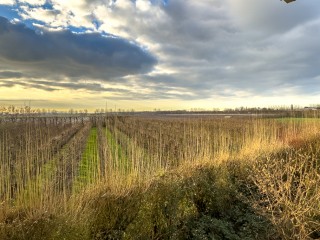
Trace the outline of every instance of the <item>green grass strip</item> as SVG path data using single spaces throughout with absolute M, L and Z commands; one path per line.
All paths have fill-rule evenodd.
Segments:
M 54 181 L 58 168 L 58 164 L 59 159 L 67 150 L 67 144 L 62 147 L 62 148 L 59 153 L 56 154 L 51 160 L 46 163 L 39 169 L 37 174 L 28 181 L 24 189 L 20 191 L 20 192 L 17 197 L 18 201 L 21 201 L 27 204 L 31 204 L 34 199 L 39 199 L 41 195 L 43 195 L 44 191 L 47 191 L 44 189 L 50 188 L 54 188 L 53 184 L 54 184 L 53 180 Z
M 79 190 L 87 185 L 94 183 L 99 179 L 99 157 L 98 146 L 97 129 L 98 128 L 94 127 L 90 130 L 90 132 L 82 158 L 80 162 L 79 167 L 78 174 L 74 182 L 74 188 L 76 191 Z
M 130 166 L 129 165 L 128 157 L 122 146 L 119 144 L 118 143 L 116 137 L 112 134 L 110 130 L 106 128 L 104 128 L 105 131 L 108 144 L 109 147 L 111 151 L 112 157 L 116 162 L 117 170 L 119 170 L 123 169 L 127 172 Z M 117 137 L 119 137 L 118 134 Z

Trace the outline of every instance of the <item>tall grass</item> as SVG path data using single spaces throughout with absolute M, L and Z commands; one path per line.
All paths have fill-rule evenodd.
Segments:
M 265 217 L 268 224 L 276 226 L 278 236 L 285 238 L 308 238 L 319 233 L 319 173 L 318 148 L 314 142 L 320 130 L 320 121 L 316 119 L 301 120 L 287 119 L 254 119 L 170 118 L 109 116 L 83 125 L 76 122 L 66 123 L 62 121 L 48 124 L 39 122 L 15 123 L 2 122 L 0 126 L 0 216 L 1 230 L 9 239 L 16 234 L 23 239 L 23 229 L 12 234 L 17 229 L 15 223 L 38 218 L 48 222 L 48 239 L 77 236 L 86 239 L 122 238 L 136 234 L 144 238 L 159 239 L 174 235 L 178 230 L 180 224 L 189 230 L 196 226 L 202 228 L 211 222 L 223 234 L 208 226 L 215 236 L 241 236 L 236 233 L 231 233 L 237 225 L 231 217 L 237 210 L 233 208 L 227 210 L 232 204 L 244 206 L 248 213 L 250 224 L 260 214 Z M 181 239 L 192 236 L 203 236 L 190 232 L 188 236 L 180 233 L 176 237 Z M 25 228 L 38 229 L 31 227 L 27 221 Z M 258 226 L 260 233 L 263 229 L 262 224 Z M 241 230 L 243 234 L 247 234 L 246 230 Z M 204 224 L 199 226 L 197 220 Z M 219 195 L 225 194 L 225 198 Z

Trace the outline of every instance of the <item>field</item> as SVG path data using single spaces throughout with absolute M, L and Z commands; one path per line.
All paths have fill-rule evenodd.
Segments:
M 128 116 L 114 115 L 104 116 L 100 115 L 83 118 L 75 117 L 60 117 L 8 119 L 0 121 L 0 239 L 320 239 L 320 122 L 318 118 L 267 118 L 241 117 L 235 118 L 189 117 Z

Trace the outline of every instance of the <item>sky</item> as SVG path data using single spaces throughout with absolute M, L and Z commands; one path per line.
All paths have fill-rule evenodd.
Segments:
M 320 103 L 320 0 L 297 0 L 289 4 L 278 0 L 67 0 L 0 0 L 0 105 L 21 105 L 30 104 L 36 108 L 54 108 L 58 110 L 77 109 L 87 109 L 91 111 L 100 108 L 147 110 L 159 109 L 166 110 L 201 108 L 210 110 L 216 108 L 288 106 L 292 105 L 307 106 Z

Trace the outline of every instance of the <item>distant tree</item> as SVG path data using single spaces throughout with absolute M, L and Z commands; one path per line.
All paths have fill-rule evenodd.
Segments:
M 14 105 L 10 105 L 8 108 L 8 112 L 12 114 L 13 113 L 15 112 L 15 106 Z
M 4 106 L 0 106 L 0 112 L 2 113 L 6 113 L 7 112 L 7 108 Z

